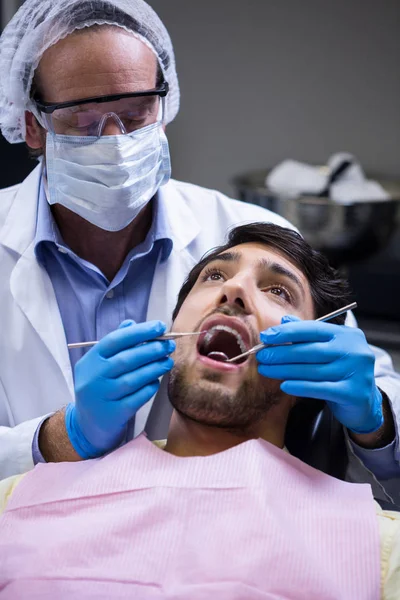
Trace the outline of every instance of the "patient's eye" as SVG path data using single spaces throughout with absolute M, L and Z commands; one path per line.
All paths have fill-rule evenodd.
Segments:
M 283 300 L 290 303 L 292 302 L 292 297 L 289 291 L 284 286 L 280 285 L 272 285 L 264 289 L 261 291 L 273 293 L 272 294 L 277 296 Z
M 219 281 L 225 278 L 223 274 L 219 269 L 215 268 L 207 268 L 203 274 L 201 278 L 202 283 L 203 282 L 208 281 Z

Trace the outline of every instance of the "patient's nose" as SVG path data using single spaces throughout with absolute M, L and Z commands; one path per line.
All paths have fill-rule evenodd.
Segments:
M 251 308 L 250 283 L 243 278 L 234 278 L 225 282 L 221 291 L 221 295 L 219 301 L 220 305 L 226 304 L 235 305 L 239 307 L 247 312 L 251 312 Z

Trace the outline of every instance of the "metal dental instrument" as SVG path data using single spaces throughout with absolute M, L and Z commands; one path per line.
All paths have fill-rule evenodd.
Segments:
M 199 335 L 204 331 L 197 331 L 199 332 L 178 333 L 170 332 L 148 341 L 173 340 L 181 337 Z M 89 341 L 87 342 L 81 342 L 68 344 L 68 349 L 90 347 L 96 345 L 99 341 Z
M 222 362 L 229 363 L 234 362 L 241 358 L 245 357 L 249 355 L 257 353 L 260 350 L 267 347 L 283 345 L 284 344 L 266 344 L 260 343 L 247 351 L 241 354 Z M 350 304 L 319 318 L 315 319 L 317 321 L 327 321 L 336 317 L 344 313 L 357 307 L 357 303 L 354 302 Z

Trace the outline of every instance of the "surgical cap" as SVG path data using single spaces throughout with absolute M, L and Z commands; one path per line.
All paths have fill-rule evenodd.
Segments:
M 45 51 L 50 47 L 76 30 L 98 24 L 116 25 L 137 36 L 149 46 L 156 55 L 165 79 L 169 84 L 170 90 L 166 100 L 166 123 L 171 122 L 178 113 L 180 96 L 172 43 L 166 28 L 152 8 L 142 0 L 26 0 L 4 30 L 0 38 L 0 128 L 5 138 L 12 143 L 24 142 L 26 133 L 24 111 L 34 110 L 30 95 L 34 73 Z

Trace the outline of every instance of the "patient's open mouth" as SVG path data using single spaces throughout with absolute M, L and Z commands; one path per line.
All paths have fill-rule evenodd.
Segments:
M 248 350 L 248 345 L 238 330 L 223 324 L 216 324 L 207 330 L 206 334 L 199 340 L 198 350 L 201 355 L 216 361 L 223 362 L 240 354 Z M 245 362 L 247 357 L 237 361 L 238 364 Z

